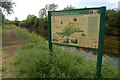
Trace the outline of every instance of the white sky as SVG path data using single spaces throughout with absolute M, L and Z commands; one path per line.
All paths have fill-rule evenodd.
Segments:
M 5 17 L 10 20 L 14 20 L 16 16 L 17 17 L 18 17 L 19 20 L 24 20 L 26 19 L 28 14 L 33 14 L 37 16 L 38 16 L 38 13 L 40 9 L 45 7 L 46 4 L 50 4 L 53 3 L 58 5 L 58 9 L 56 10 L 61 10 L 68 5 L 71 5 L 76 8 L 92 7 L 94 7 L 107 6 L 107 9 L 116 8 L 117 8 L 118 2 L 119 1 L 120 1 L 120 0 L 12 0 L 12 1 L 16 3 L 16 7 L 13 8 L 14 12 L 14 14 L 7 16 Z M 88 5 L 87 4 L 91 3 L 89 4 L 94 3 L 98 4 L 100 5 L 94 6 L 96 5 L 90 6 L 92 5 Z M 98 3 L 102 2 L 100 3 L 104 2 L 107 4 L 102 5 L 100 4 Z M 87 5 L 81 5 L 83 4 L 83 3 Z

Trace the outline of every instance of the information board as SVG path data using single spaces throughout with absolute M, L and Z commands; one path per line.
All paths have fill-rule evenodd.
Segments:
M 103 7 L 91 8 L 76 9 L 70 10 L 52 11 L 48 11 L 48 37 L 49 47 L 50 55 L 52 55 L 52 44 L 56 44 L 65 46 L 76 47 L 90 49 L 98 50 L 97 57 L 96 72 L 96 76 L 100 78 L 101 76 L 102 59 L 104 43 L 104 33 L 105 29 L 104 29 L 106 17 L 106 8 L 104 5 Z
M 54 12 L 51 13 L 51 33 L 52 43 L 66 44 L 69 45 L 79 46 L 91 48 L 96 48 L 97 50 L 98 46 L 99 35 L 100 19 L 100 9 L 90 9 L 88 10 L 82 10 L 70 11 Z

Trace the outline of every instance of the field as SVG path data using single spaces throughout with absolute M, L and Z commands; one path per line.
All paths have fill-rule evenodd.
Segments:
M 10 28 L 14 31 L 17 37 L 17 39 L 19 38 L 22 42 L 23 40 L 23 45 L 21 42 L 21 46 L 16 49 L 13 56 L 10 57 L 12 57 L 12 61 L 11 66 L 13 70 L 12 70 L 8 73 L 14 76 L 10 76 L 8 77 L 23 78 L 96 78 L 96 61 L 94 61 L 90 59 L 87 60 L 84 55 L 77 54 L 60 48 L 59 47 L 54 45 L 52 53 L 49 53 L 48 46 L 48 42 L 43 38 L 33 33 L 28 33 L 28 32 L 21 29 L 14 25 L 7 25 L 3 27 L 5 28 L 4 29 L 3 34 L 7 36 L 9 34 L 5 34 L 6 32 L 10 32 L 5 27 Z M 106 61 L 108 62 L 104 62 L 102 68 L 102 78 L 118 78 L 118 71 L 117 67 L 113 66 L 110 61 Z M 6 67 L 2 69 L 9 70 L 9 67 L 4 66 Z M 8 46 L 7 50 L 10 49 Z M 4 38 L 2 39 L 8 39 L 6 38 L 8 37 Z M 8 53 L 9 53 L 9 51 L 5 51 Z M 5 74 L 3 77 L 6 76 Z M 18 46 L 17 44 L 16 46 Z M 4 62 L 3 64 L 5 64 Z M 4 50 L 4 47 L 3 48 Z M 53 55 L 50 55 L 51 54 Z

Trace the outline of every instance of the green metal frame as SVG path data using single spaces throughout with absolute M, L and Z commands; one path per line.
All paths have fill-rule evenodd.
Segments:
M 97 66 L 96 64 L 97 71 L 96 73 L 97 77 L 101 78 L 99 77 L 101 77 L 101 73 L 102 61 L 103 52 L 104 42 L 104 37 L 105 27 L 106 13 L 106 7 L 101 7 L 100 10 L 100 23 L 99 36 L 98 50 L 97 59 Z
M 49 48 L 50 53 L 52 51 L 52 47 L 51 36 L 51 11 L 48 11 L 48 36 Z
M 88 49 L 97 50 L 99 49 L 96 48 L 92 48 L 79 46 L 72 45 L 66 44 L 54 43 L 51 44 L 55 44 L 63 46 L 75 47 Z
M 94 7 L 94 8 L 80 8 L 81 9 L 59 10 L 59 11 L 51 11 L 51 12 L 64 12 L 64 11 L 90 10 L 91 9 L 91 10 L 103 8 L 102 7 Z M 103 6 L 104 7 L 104 6 Z
M 89 49 L 98 50 L 97 59 L 96 70 L 97 70 L 96 72 L 96 76 L 100 78 L 101 77 L 101 73 L 102 61 L 103 52 L 104 38 L 104 30 L 106 15 L 106 8 L 104 5 L 103 7 L 89 8 L 75 9 L 68 10 L 54 11 L 48 11 L 48 35 L 49 49 L 51 56 L 52 54 L 52 44 L 55 44 L 65 46 L 76 47 Z M 54 12 L 63 12 L 66 11 L 64 12 L 69 11 L 86 10 L 91 10 L 89 9 L 93 10 L 100 9 L 100 23 L 99 32 L 99 36 L 98 49 L 94 48 L 85 47 L 72 45 L 63 44 L 57 43 L 52 43 L 51 38 L 51 13 Z

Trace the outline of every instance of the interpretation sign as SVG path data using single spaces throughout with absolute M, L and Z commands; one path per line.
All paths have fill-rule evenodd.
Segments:
M 90 8 L 76 9 L 70 10 L 52 11 L 48 11 L 48 39 L 49 45 L 50 55 L 52 55 L 52 44 L 56 44 L 66 46 L 77 47 L 82 48 L 93 49 L 98 50 L 97 57 L 96 72 L 96 76 L 100 78 L 101 76 L 102 59 L 104 43 L 104 30 L 106 15 L 106 7 L 104 6 L 102 7 L 94 8 Z
M 86 10 L 80 10 L 70 11 L 56 12 L 52 12 L 51 15 L 51 31 L 52 43 L 56 43 L 63 44 L 79 46 L 91 48 L 96 48 L 97 50 L 98 46 L 99 35 L 100 19 L 100 9 L 90 9 Z

